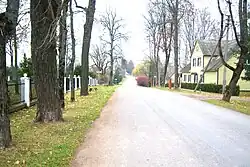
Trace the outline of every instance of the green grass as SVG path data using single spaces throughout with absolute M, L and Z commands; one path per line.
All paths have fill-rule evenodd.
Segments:
M 231 100 L 231 102 L 230 103 L 220 100 L 211 99 L 207 100 L 204 100 L 207 102 L 211 104 L 217 105 L 222 107 L 234 110 L 245 114 L 250 115 L 250 102 L 248 101 L 235 100 Z
M 35 112 L 36 108 L 34 107 L 16 113 L 11 116 L 11 126 L 13 142 L 13 146 L 4 151 L 0 151 L 0 167 L 25 166 L 34 167 L 38 166 L 51 167 L 64 167 L 69 166 L 70 161 L 71 161 L 75 150 L 83 141 L 85 133 L 93 121 L 99 117 L 101 109 L 102 109 L 117 87 L 118 86 L 106 87 L 98 86 L 98 91 L 90 93 L 90 95 L 86 97 L 80 97 L 77 92 L 76 102 L 73 103 L 69 102 L 69 95 L 66 95 L 66 108 L 64 112 L 64 116 L 65 122 L 50 124 L 37 124 L 31 123 L 35 116 Z

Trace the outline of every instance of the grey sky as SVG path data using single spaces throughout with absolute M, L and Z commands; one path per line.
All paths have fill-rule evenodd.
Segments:
M 96 13 L 95 17 L 99 19 L 99 15 L 103 13 L 109 7 L 115 10 L 120 17 L 124 18 L 126 26 L 126 30 L 129 34 L 130 37 L 128 42 L 122 44 L 124 55 L 127 60 L 133 60 L 137 64 L 145 57 L 145 53 L 148 54 L 147 47 L 148 49 L 148 45 L 145 39 L 145 32 L 143 15 L 145 15 L 147 11 L 147 6 L 148 0 L 97 0 L 96 5 Z M 77 42 L 76 51 L 77 57 L 76 62 L 80 63 L 81 50 L 81 46 L 83 33 L 83 28 L 85 20 L 84 14 L 75 15 L 75 33 Z M 217 0 L 192 0 L 197 8 L 201 8 L 208 7 L 211 13 L 214 18 L 218 18 Z M 99 36 L 102 32 L 102 28 L 101 25 L 95 22 L 93 28 L 91 44 L 99 44 Z M 21 44 L 19 51 L 19 56 L 22 57 L 23 53 L 27 53 L 28 57 L 30 57 L 30 44 Z M 78 0 L 78 4 L 83 6 L 87 6 L 88 0 Z M 10 60 L 8 57 L 8 65 L 10 64 Z

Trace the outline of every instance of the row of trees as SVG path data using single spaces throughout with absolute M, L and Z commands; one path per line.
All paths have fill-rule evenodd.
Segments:
M 18 67 L 17 62 L 18 43 L 24 40 L 16 40 L 23 38 L 31 42 L 31 62 L 25 56 L 24 65 L 26 70 L 33 66 L 29 75 L 33 75 L 37 97 L 37 110 L 34 122 L 48 122 L 63 121 L 64 97 L 63 89 L 64 85 L 65 69 L 68 68 L 72 80 L 73 75 L 77 73 L 81 75 L 81 90 L 80 95 L 84 96 L 88 95 L 88 78 L 91 73 L 92 76 L 96 75 L 89 72 L 89 55 L 92 59 L 96 68 L 104 74 L 109 73 L 109 84 L 113 85 L 114 65 L 122 56 L 121 41 L 129 39 L 127 33 L 122 33 L 124 25 L 124 20 L 117 16 L 116 12 L 112 10 L 108 10 L 96 20 L 95 13 L 96 0 L 89 0 L 87 8 L 79 5 L 76 0 L 30 0 L 30 7 L 23 12 L 23 6 L 28 3 L 18 0 L 7 0 L 5 11 L 0 14 L 0 26 L 1 30 L 0 37 L 0 125 L 0 147 L 5 148 L 9 146 L 12 140 L 10 128 L 9 111 L 9 97 L 8 92 L 6 58 L 7 53 L 11 53 L 8 49 L 8 44 L 14 40 L 15 45 L 10 46 L 14 46 L 15 54 L 15 68 L 11 58 L 11 67 L 17 70 Z M 76 69 L 75 65 L 76 53 L 75 48 L 76 44 L 74 24 L 74 16 L 79 12 L 85 14 L 84 35 L 83 33 L 82 44 L 81 64 Z M 99 52 L 97 48 L 93 46 L 93 51 L 89 54 L 90 50 L 91 37 L 94 20 L 102 24 L 104 32 L 101 37 L 101 43 L 106 47 Z M 99 64 L 94 61 L 97 54 L 101 54 L 104 65 L 100 68 Z M 22 31 L 22 36 L 17 34 L 19 31 L 18 27 L 25 27 L 27 31 Z M 71 101 L 75 101 L 75 94 L 74 89 L 71 89 Z M 18 21 L 24 17 L 29 20 L 24 21 L 24 26 Z M 67 56 L 70 49 L 70 56 Z M 73 11 L 76 7 L 78 11 Z M 57 61 L 59 58 L 59 64 Z
M 151 63 L 150 69 L 151 77 L 156 76 L 157 78 L 158 84 L 165 82 L 168 75 L 169 63 L 170 57 L 173 55 L 174 62 L 175 88 L 179 87 L 178 78 L 179 70 L 181 65 L 179 53 L 180 53 L 180 40 L 184 41 L 185 45 L 185 56 L 183 66 L 187 65 L 187 63 L 194 50 L 195 42 L 197 40 L 214 39 L 218 40 L 221 60 L 226 67 L 233 71 L 233 75 L 231 79 L 227 90 L 223 96 L 223 100 L 230 101 L 230 99 L 243 70 L 246 69 L 246 75 L 245 79 L 249 79 L 249 66 L 245 62 L 250 59 L 249 48 L 249 26 L 247 21 L 250 17 L 248 11 L 248 5 L 247 0 L 238 0 L 238 15 L 233 14 L 232 0 L 224 0 L 226 9 L 228 12 L 234 35 L 234 37 L 240 49 L 239 58 L 235 68 L 226 63 L 222 50 L 221 42 L 225 35 L 225 14 L 221 9 L 220 0 L 217 0 L 218 4 L 218 8 L 221 15 L 221 20 L 217 21 L 211 17 L 211 15 L 206 8 L 202 9 L 196 9 L 193 3 L 187 0 L 150 0 L 148 4 L 148 13 L 145 17 L 145 23 L 146 35 L 149 46 L 149 54 L 148 59 Z M 159 56 L 159 52 L 163 52 L 165 56 L 163 80 L 161 78 L 161 61 Z M 238 16 L 240 22 L 235 21 Z

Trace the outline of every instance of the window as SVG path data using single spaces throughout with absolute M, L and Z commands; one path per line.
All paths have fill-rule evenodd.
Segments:
M 201 80 L 201 83 L 204 83 L 204 78 L 201 74 L 200 76 Z
M 193 67 L 197 66 L 196 65 L 196 58 L 193 58 Z
M 188 75 L 188 82 L 191 82 L 191 75 Z
M 198 81 L 198 75 L 196 73 L 194 76 L 194 83 L 197 83 Z
M 201 58 L 198 58 L 197 62 L 197 66 L 201 66 Z
M 184 80 L 185 82 L 187 78 L 186 77 L 188 76 L 184 75 Z

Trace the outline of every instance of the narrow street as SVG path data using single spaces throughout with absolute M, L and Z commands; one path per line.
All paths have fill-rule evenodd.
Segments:
M 150 88 L 138 87 L 133 79 L 128 78 L 125 82 L 117 91 L 102 112 L 101 117 L 94 123 L 93 127 L 89 132 L 83 145 L 77 151 L 75 159 L 72 163 L 72 167 L 80 167 L 84 166 L 91 167 L 143 167 L 150 166 L 155 167 L 159 166 L 178 167 L 186 166 L 190 167 L 211 166 L 227 167 L 236 166 L 250 166 L 250 117 L 246 115 L 216 106 L 184 96 L 174 93 Z

